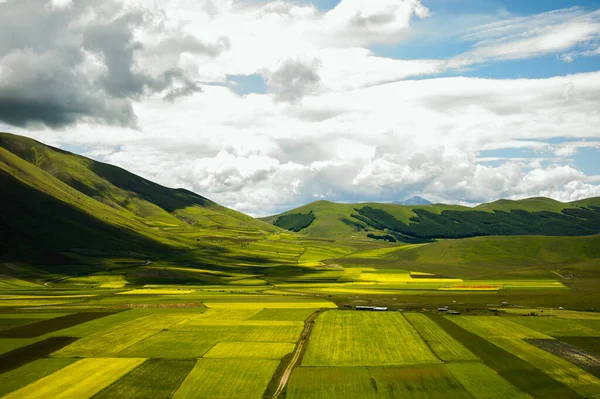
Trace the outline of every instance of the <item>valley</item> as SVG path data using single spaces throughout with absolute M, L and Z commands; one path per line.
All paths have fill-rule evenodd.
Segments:
M 19 136 L 0 134 L 1 239 L 0 259 L 0 396 L 8 398 L 51 397 L 225 398 L 532 397 L 600 398 L 600 199 L 594 198 L 565 204 L 545 198 L 496 202 L 471 208 L 450 205 L 338 204 L 321 201 L 278 215 L 259 220 L 227 208 L 186 190 L 166 188 L 116 167 L 71 154 Z M 357 306 L 383 307 L 385 311 L 360 311 Z

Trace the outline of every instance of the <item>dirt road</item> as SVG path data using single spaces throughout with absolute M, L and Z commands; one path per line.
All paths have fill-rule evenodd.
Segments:
M 301 338 L 296 347 L 291 360 L 289 364 L 283 373 L 277 389 L 273 395 L 273 399 L 277 399 L 283 391 L 286 386 L 292 371 L 299 359 L 302 353 L 303 349 L 308 342 L 314 323 L 313 323 L 316 318 L 322 311 L 317 311 L 308 318 L 305 322 L 305 326 L 302 332 Z

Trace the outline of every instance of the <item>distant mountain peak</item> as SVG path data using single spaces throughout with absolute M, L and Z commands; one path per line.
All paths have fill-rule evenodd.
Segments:
M 419 196 L 413 196 L 412 198 L 402 201 L 394 201 L 393 204 L 406 205 L 429 205 L 433 203 Z

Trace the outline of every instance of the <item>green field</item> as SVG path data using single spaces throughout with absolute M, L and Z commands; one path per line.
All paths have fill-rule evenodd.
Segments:
M 349 398 L 349 399 L 402 397 L 421 398 L 433 398 L 437 397 L 452 398 L 462 398 L 469 397 L 468 393 L 452 375 L 444 365 L 429 365 L 425 366 L 405 367 L 299 367 L 293 374 L 288 391 L 288 397 L 292 399 L 308 398 L 321 399 L 336 399 Z
M 450 362 L 455 361 L 468 361 L 479 360 L 476 356 L 446 333 L 442 328 L 425 315 L 416 313 L 407 313 L 404 316 L 417 331 L 422 338 L 428 345 L 437 357 L 444 361 Z
M 330 311 L 324 313 L 317 318 L 308 348 L 302 363 L 303 366 L 348 366 L 393 365 L 428 363 L 435 363 L 439 361 L 423 341 L 415 330 L 400 313 L 378 313 Z
M 206 358 L 220 358 L 224 359 L 233 358 L 241 359 L 248 358 L 271 359 L 280 359 L 284 356 L 293 351 L 295 345 L 291 343 L 263 342 L 220 342 L 213 347 L 203 356 Z
M 99 359 L 83 359 L 55 372 L 5 396 L 6 399 L 17 398 L 89 398 L 136 367 L 143 363 L 144 359 Z
M 567 386 L 584 397 L 593 397 L 600 394 L 600 380 L 566 360 L 532 345 L 523 340 L 523 338 L 533 338 L 550 339 L 549 336 L 497 317 L 465 317 L 463 318 L 455 318 L 451 320 L 464 328 L 488 340 L 499 347 L 527 362 L 551 377 Z
M 278 364 L 277 360 L 237 359 L 199 359 L 196 365 L 175 393 L 173 398 L 246 398 L 250 399 L 261 398 Z
M 93 396 L 94 399 L 125 398 L 137 398 L 141 399 L 148 398 L 170 399 L 186 377 L 196 364 L 195 360 L 180 360 L 152 359 L 145 362 L 120 379 L 105 388 L 97 394 Z

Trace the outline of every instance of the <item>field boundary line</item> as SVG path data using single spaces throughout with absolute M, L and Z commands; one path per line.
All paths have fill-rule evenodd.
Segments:
M 282 376 L 277 388 L 272 397 L 273 399 L 277 399 L 285 389 L 291 373 L 299 360 L 303 351 L 304 346 L 307 344 L 314 325 L 314 320 L 322 313 L 323 309 L 319 309 L 306 319 L 304 328 L 301 334 L 301 336 L 297 344 L 290 362 L 283 372 Z
M 408 318 L 403 315 L 405 314 L 401 314 L 402 316 L 406 321 L 415 331 L 426 345 L 432 354 L 439 360 L 443 363 L 447 363 L 433 350 L 433 348 L 429 342 L 414 325 Z
M 567 279 L 564 276 L 553 270 L 550 270 L 552 273 L 558 276 L 563 279 Z

